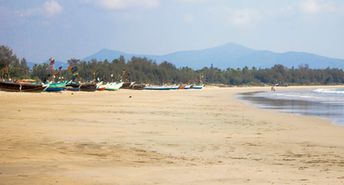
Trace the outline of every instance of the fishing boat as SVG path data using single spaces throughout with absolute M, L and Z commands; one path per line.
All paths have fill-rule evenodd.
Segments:
M 171 89 L 166 86 L 147 86 L 143 88 L 145 89 L 143 90 L 169 90 Z
M 191 85 L 181 85 L 180 84 L 179 89 L 184 89 L 184 90 L 192 88 L 191 87 Z
M 191 85 L 186 85 L 185 84 L 184 89 L 190 89 L 191 87 Z
M 123 86 L 122 84 L 121 89 L 131 89 L 135 83 L 136 82 L 123 82 Z
M 80 83 L 74 82 L 70 82 L 66 84 L 66 90 L 71 91 L 80 91 Z
M 103 84 L 103 82 L 98 82 L 100 83 L 97 83 L 96 89 L 100 91 L 102 91 L 106 89 L 106 84 Z
M 203 89 L 204 87 L 204 85 L 193 85 L 192 84 L 191 89 Z
M 185 85 L 181 85 L 180 84 L 179 89 L 185 89 Z
M 66 89 L 66 84 L 69 82 L 61 82 L 57 83 L 51 83 L 47 84 L 47 89 L 46 87 L 44 91 L 47 92 L 58 92 L 62 91 Z
M 167 86 L 171 89 L 169 90 L 178 90 L 180 86 L 178 85 L 174 85 L 172 86 Z
M 94 83 L 82 83 L 82 84 L 75 82 L 69 82 L 66 86 L 66 90 L 73 91 L 78 91 L 93 92 L 97 90 L 97 85 Z
M 173 85 L 175 86 L 147 86 L 143 88 L 146 90 L 175 90 L 179 89 L 179 86 Z
M 80 90 L 81 91 L 92 92 L 96 91 L 97 87 L 97 85 L 93 83 L 83 83 L 85 84 L 81 84 L 79 88 Z
M 0 90 L 4 91 L 13 92 L 41 92 L 47 87 L 42 84 L 26 83 L 25 83 L 5 82 L 1 81 L 0 82 Z
M 123 84 L 121 88 L 119 89 L 127 89 L 138 90 L 142 90 L 144 89 L 146 85 L 144 84 L 137 84 L 134 82 L 123 82 Z
M 105 86 L 105 90 L 110 91 L 116 91 L 120 89 L 122 87 L 123 83 L 124 82 L 116 83 L 118 82 L 114 82 L 110 83 L 107 83 Z
M 144 84 L 136 84 L 132 85 L 131 89 L 136 90 L 143 90 L 144 89 L 146 85 Z

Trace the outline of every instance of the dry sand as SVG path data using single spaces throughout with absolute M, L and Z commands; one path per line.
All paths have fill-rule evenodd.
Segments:
M 328 121 L 317 118 L 278 113 L 268 110 L 260 110 L 249 104 L 236 99 L 234 95 L 239 92 L 266 90 L 270 88 L 232 88 L 222 89 L 210 88 L 205 90 L 175 91 L 137 91 L 123 90 L 116 92 L 74 93 L 68 92 L 47 94 L 13 93 L 0 92 L 0 185 L 44 185 L 53 184 L 76 185 L 136 185 L 167 184 L 200 185 L 233 184 L 322 184 L 344 184 L 344 128 L 332 124 Z

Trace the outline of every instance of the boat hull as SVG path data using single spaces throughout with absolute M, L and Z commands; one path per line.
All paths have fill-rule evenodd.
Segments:
M 105 90 L 110 91 L 116 91 L 120 89 L 122 87 L 123 83 L 122 82 L 120 83 L 112 82 L 114 83 L 109 83 L 104 86 L 106 87 Z
M 183 87 L 185 88 L 183 89 L 187 89 L 186 90 L 191 88 L 191 85 L 187 85 Z
M 178 90 L 179 88 L 179 86 L 148 86 L 143 88 L 145 89 L 143 90 Z
M 81 84 L 79 89 L 81 90 L 79 91 L 92 92 L 93 92 L 97 90 L 97 85 L 95 84 Z
M 66 90 L 71 91 L 80 91 L 80 86 L 82 86 L 78 83 L 74 82 L 71 82 L 66 85 Z
M 103 91 L 107 88 L 105 87 L 97 87 L 97 90 L 99 91 Z
M 204 87 L 204 85 L 199 85 L 195 86 L 191 86 L 191 89 L 203 89 Z
M 97 82 L 96 89 L 96 90 L 100 91 L 104 91 L 106 88 L 105 84 L 102 83 L 104 82 L 99 82 L 98 84 Z
M 132 87 L 135 83 L 136 82 L 123 82 L 122 86 L 119 88 L 124 89 L 131 89 Z
M 25 84 L 9 82 L 0 82 L 0 90 L 10 92 L 42 92 L 46 87 L 42 85 L 38 84 Z
M 64 90 L 71 91 L 80 91 L 80 88 L 78 87 L 68 87 Z
M 58 92 L 62 91 L 66 89 L 66 82 L 62 82 L 64 83 L 54 83 L 48 84 L 48 86 L 45 90 L 45 92 Z
M 47 87 L 45 90 L 45 92 L 60 92 L 66 89 L 63 87 Z
M 144 84 L 134 84 L 131 88 L 131 89 L 136 90 L 142 90 L 146 87 L 145 86 Z

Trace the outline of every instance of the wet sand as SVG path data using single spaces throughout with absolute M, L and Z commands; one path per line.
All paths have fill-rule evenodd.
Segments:
M 245 102 L 236 99 L 234 94 L 270 89 L 268 88 L 209 88 L 204 90 L 176 91 L 137 91 L 123 90 L 116 92 L 76 93 L 67 92 L 50 94 L 12 93 L 0 92 L 0 185 L 49 184 L 80 185 L 96 185 L 179 184 L 187 185 L 232 184 L 322 184 L 344 184 L 344 128 L 318 118 L 279 113 L 269 110 L 260 110 Z
M 314 90 L 301 89 L 299 90 L 283 92 L 279 92 L 279 94 L 290 95 L 294 97 L 292 98 L 288 97 L 288 98 L 279 95 L 279 98 L 269 96 L 274 96 L 275 92 L 263 92 L 263 94 L 259 92 L 249 93 L 245 93 L 238 95 L 238 98 L 250 102 L 259 108 L 277 110 L 275 111 L 311 116 L 317 116 L 317 117 L 330 120 L 334 124 L 344 126 L 344 104 L 340 102 L 341 98 L 337 98 L 337 102 L 333 102 L 334 97 L 331 97 L 331 94 L 326 94 L 327 98 L 327 102 L 323 99 L 318 101 L 316 95 L 310 96 L 314 99 L 309 98 L 305 100 L 298 97 L 292 93 L 300 91 L 308 93 Z M 333 98 L 329 100 L 328 98 Z

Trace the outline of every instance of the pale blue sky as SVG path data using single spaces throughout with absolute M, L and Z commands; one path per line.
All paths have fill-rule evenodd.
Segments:
M 256 49 L 263 49 L 281 52 L 288 51 L 304 51 L 337 58 L 344 58 L 344 0 L 338 0 L 184 0 L 31 0 L 0 0 L 0 44 L 8 45 L 21 57 L 26 57 L 29 61 L 40 62 L 45 61 L 51 56 L 61 60 L 66 60 L 73 57 L 83 58 L 105 48 L 137 53 L 150 54 L 164 54 L 181 50 L 201 49 L 215 46 L 230 42 L 235 42 Z

